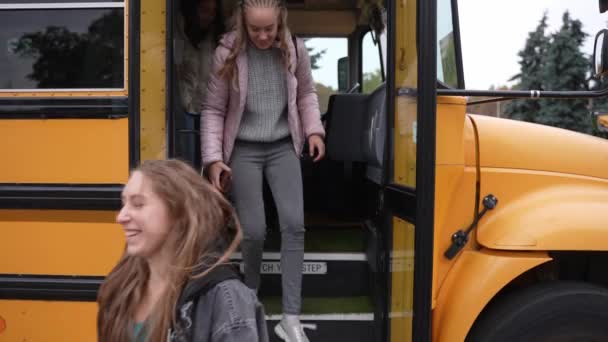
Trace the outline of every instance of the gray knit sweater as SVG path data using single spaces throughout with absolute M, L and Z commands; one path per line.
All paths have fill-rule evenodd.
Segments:
M 283 63 L 280 49 L 274 47 L 264 50 L 258 49 L 250 43 L 247 48 L 248 60 L 248 83 L 245 110 L 239 128 L 237 139 L 252 142 L 272 142 L 287 137 L 290 133 L 287 118 L 287 96 L 285 70 Z

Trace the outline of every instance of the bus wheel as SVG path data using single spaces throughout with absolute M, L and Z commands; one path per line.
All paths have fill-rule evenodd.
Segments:
M 467 342 L 529 342 L 541 342 L 545 341 L 558 342 L 593 342 L 608 341 L 608 289 L 598 286 L 584 283 L 570 282 L 553 282 L 537 284 L 526 289 L 508 294 L 491 304 L 482 314 L 474 325 L 467 338 Z

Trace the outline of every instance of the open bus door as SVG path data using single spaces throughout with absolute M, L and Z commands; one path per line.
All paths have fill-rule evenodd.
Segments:
M 326 184 L 343 182 L 342 176 L 365 179 L 345 184 L 354 188 L 349 194 L 359 199 L 344 197 L 344 207 L 353 202 L 367 209 L 360 227 L 329 234 L 335 227 L 324 221 L 317 227 L 307 221 L 307 240 L 319 240 L 320 251 L 307 249 L 304 267 L 317 268 L 323 272 L 305 272 L 303 284 L 304 305 L 303 320 L 310 340 L 355 341 L 430 341 L 433 246 L 435 152 L 435 89 L 436 85 L 435 42 L 435 1 L 380 1 L 386 10 L 386 30 L 384 38 L 386 82 L 368 94 L 358 93 L 356 84 L 357 56 L 349 47 L 349 82 L 345 82 L 354 92 L 338 93 L 331 96 L 326 116 L 328 160 L 315 168 L 303 163 L 305 192 L 313 193 Z M 261 272 L 263 285 L 260 294 L 269 314 L 270 326 L 280 317 L 276 304 L 280 289 L 276 244 L 268 241 Z M 364 230 L 365 250 L 360 253 L 343 253 L 335 247 L 327 247 L 331 239 L 353 239 L 351 233 L 361 236 L 360 229 Z M 292 4 L 288 3 L 291 22 L 300 23 L 318 7 L 332 5 L 315 2 L 309 10 L 306 4 Z M 370 313 L 343 313 L 343 309 L 364 296 L 374 302 Z M 174 135 L 168 139 L 174 142 L 196 133 L 196 130 L 180 129 L 177 124 L 169 130 Z M 177 5 L 167 2 L 168 18 L 176 18 Z M 343 9 L 358 9 L 346 1 L 334 4 Z M 314 181 L 323 180 L 327 183 L 307 183 L 306 174 L 315 174 Z M 179 122 L 170 115 L 181 115 L 176 111 L 169 115 L 168 122 Z M 273 240 L 273 230 L 271 226 L 267 240 Z M 169 35 L 173 26 L 168 19 Z M 305 202 L 308 218 L 310 206 Z
M 435 184 L 436 37 L 436 1 L 386 1 L 387 33 L 385 37 L 387 83 L 365 97 L 360 94 L 339 94 L 332 97 L 328 114 L 327 149 L 329 159 L 364 163 L 366 178 L 376 185 L 379 196 L 376 206 L 377 210 L 366 222 L 373 246 L 368 246 L 368 261 L 372 267 L 374 282 L 375 318 L 377 331 L 374 339 L 378 341 L 431 341 L 431 307 L 433 260 L 433 239 Z
M 431 301 L 433 262 L 433 243 L 435 180 L 435 128 L 436 94 L 436 0 L 389 2 L 389 34 L 387 110 L 389 115 L 388 166 L 382 218 L 387 233 L 388 291 L 387 341 L 431 341 Z

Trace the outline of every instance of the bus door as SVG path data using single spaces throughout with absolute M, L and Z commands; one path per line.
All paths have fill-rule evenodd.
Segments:
M 368 261 L 372 264 L 376 307 L 374 316 L 380 332 L 375 339 L 379 341 L 430 341 L 431 301 L 433 262 L 433 223 L 434 219 L 435 113 L 435 1 L 405 1 L 386 1 L 386 32 L 378 34 L 386 77 L 385 84 L 355 103 L 356 96 L 350 94 L 334 95 L 331 114 L 328 119 L 327 146 L 329 158 L 365 163 L 367 180 L 376 185 L 379 196 L 369 196 L 368 202 L 376 201 L 377 212 L 367 222 L 375 246 L 368 247 Z
M 387 80 L 388 94 L 387 101 L 388 123 L 387 180 L 385 184 L 383 207 L 380 224 L 386 235 L 387 305 L 386 321 L 388 334 L 387 341 L 430 341 L 431 301 L 433 262 L 433 242 L 435 159 L 435 87 L 436 80 L 435 59 L 435 1 L 390 1 L 389 7 Z

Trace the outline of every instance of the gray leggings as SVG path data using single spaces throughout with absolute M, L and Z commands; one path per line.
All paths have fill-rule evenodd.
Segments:
M 304 224 L 302 179 L 299 159 L 296 154 L 290 138 L 271 143 L 256 143 L 237 141 L 233 153 L 230 164 L 232 171 L 232 198 L 244 231 L 244 239 L 241 246 L 244 264 L 245 282 L 250 288 L 258 289 L 260 282 L 260 270 L 266 230 L 266 224 L 263 197 L 263 177 L 265 177 L 270 187 L 277 208 L 281 234 L 281 258 L 283 305 L 283 313 L 299 315 L 301 308 L 301 292 L 305 229 Z

